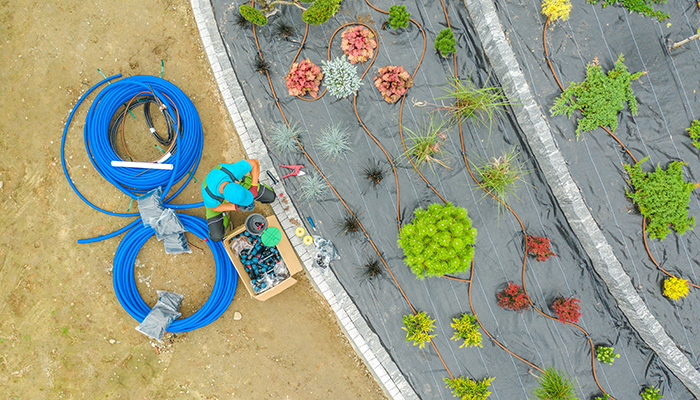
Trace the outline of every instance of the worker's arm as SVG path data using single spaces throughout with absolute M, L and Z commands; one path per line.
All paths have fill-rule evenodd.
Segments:
M 256 159 L 249 159 L 245 161 L 249 162 L 251 166 L 251 170 L 250 174 L 252 179 L 252 186 L 257 186 L 258 184 L 259 177 L 260 171 L 260 165 L 258 160 Z
M 211 210 L 218 212 L 232 211 L 236 211 L 238 206 L 234 204 L 229 202 L 225 202 L 214 208 Z

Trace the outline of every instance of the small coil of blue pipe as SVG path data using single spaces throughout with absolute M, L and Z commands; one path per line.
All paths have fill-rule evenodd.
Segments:
M 219 318 L 225 311 L 233 299 L 236 289 L 238 275 L 221 242 L 214 242 L 207 239 L 208 229 L 206 221 L 202 218 L 183 214 L 178 214 L 186 230 L 194 234 L 208 244 L 214 257 L 216 266 L 216 280 L 210 296 L 203 306 L 191 316 L 174 321 L 166 331 L 173 333 L 186 332 L 205 326 Z M 142 224 L 138 224 L 127 233 L 118 246 L 114 259 L 113 268 L 113 284 L 117 298 L 127 312 L 140 323 L 148 314 L 151 310 L 143 300 L 137 289 L 134 277 L 134 267 L 136 258 L 141 248 L 150 237 L 154 235 L 153 229 Z

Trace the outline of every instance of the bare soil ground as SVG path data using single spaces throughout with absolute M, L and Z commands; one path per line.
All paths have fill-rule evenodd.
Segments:
M 196 177 L 201 180 L 210 168 L 222 161 L 231 162 L 244 156 L 213 79 L 187 0 L 95 2 L 64 0 L 58 2 L 0 1 L 0 55 L 2 86 L 0 136 L 0 330 L 0 397 L 10 399 L 73 398 L 182 399 L 385 399 L 383 394 L 341 333 L 330 310 L 302 275 L 298 284 L 265 303 L 252 300 L 241 285 L 226 314 L 208 326 L 186 334 L 167 334 L 163 343 L 154 342 L 133 329 L 139 324 L 119 305 L 112 287 L 111 264 L 120 238 L 89 245 L 76 245 L 76 239 L 106 234 L 128 223 L 128 219 L 106 216 L 85 205 L 73 192 L 62 174 L 60 155 L 61 132 L 68 114 L 82 93 L 102 79 L 98 68 L 107 75 L 161 74 L 161 59 L 166 65 L 162 76 L 177 85 L 191 98 L 201 116 L 205 137 L 205 150 Z M 192 255 L 167 256 L 154 237 L 144 246 L 137 260 L 135 278 L 142 297 L 151 307 L 157 301 L 156 290 L 169 290 L 186 295 L 180 310 L 188 317 L 206 302 L 215 279 L 214 261 L 205 244 L 192 241 L 205 251 L 194 250 Z M 84 195 L 100 207 L 119 212 L 129 209 L 129 200 L 95 172 L 86 155 L 81 131 L 90 102 L 86 103 L 76 115 L 68 135 L 66 156 L 71 176 Z M 184 203 L 199 201 L 198 185 L 193 183 L 177 198 Z M 203 217 L 203 208 L 186 212 Z M 234 311 L 241 313 L 242 319 L 234 321 Z

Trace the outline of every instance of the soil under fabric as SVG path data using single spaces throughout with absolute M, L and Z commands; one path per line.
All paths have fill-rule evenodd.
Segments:
M 270 77 L 286 118 L 302 128 L 304 148 L 352 210 L 356 212 L 413 306 L 437 320 L 434 342 L 451 374 L 479 380 L 495 376 L 491 385 L 492 399 L 526 399 L 537 384 L 531 367 L 507 353 L 483 334 L 483 348 L 459 348 L 460 343 L 452 340 L 451 320 L 470 310 L 469 283 L 439 278 L 417 279 L 404 263 L 402 251 L 397 247 L 397 212 L 409 223 L 414 209 L 442 201 L 404 158 L 399 129 L 400 117 L 405 128 L 415 131 L 439 102 L 454 71 L 452 59 L 443 59 L 433 48 L 434 37 L 447 25 L 440 2 L 408 1 L 405 8 L 427 33 L 427 49 L 400 116 L 400 104 L 387 104 L 372 83 L 379 67 L 401 64 L 412 75 L 421 59 L 424 38 L 415 24 L 399 31 L 381 28 L 387 16 L 372 9 L 363 1 L 344 0 L 339 13 L 322 26 L 312 26 L 297 61 L 308 58 L 319 66 L 327 59 L 328 42 L 338 26 L 355 21 L 366 23 L 378 33 L 378 55 L 357 95 L 357 112 L 365 125 L 398 164 L 399 210 L 395 183 L 389 162 L 358 122 L 351 99 L 338 100 L 327 94 L 317 101 L 304 101 L 288 95 L 284 80 L 303 39 L 305 26 L 299 9 L 288 6 L 270 18 L 267 26 L 255 28 L 264 59 L 270 62 Z M 644 386 L 660 386 L 666 398 L 689 399 L 691 395 L 629 327 L 571 231 L 531 155 L 511 114 L 503 113 L 491 128 L 467 121 L 463 125 L 466 155 L 472 163 L 499 156 L 515 145 L 524 166 L 525 181 L 509 204 L 524 222 L 528 234 L 550 237 L 555 256 L 544 263 L 529 259 L 524 282 L 536 306 L 553 316 L 548 306 L 559 296 L 580 298 L 583 314 L 578 324 L 589 332 L 594 344 L 612 346 L 622 356 L 611 366 L 595 362 L 599 384 L 616 399 L 636 399 Z M 449 170 L 439 166 L 421 171 L 437 192 L 453 204 L 466 208 L 478 232 L 471 297 L 475 312 L 487 330 L 515 354 L 542 368 L 551 365 L 573 377 L 577 395 L 585 400 L 601 393 L 592 377 L 590 345 L 581 331 L 530 311 L 519 313 L 498 308 L 496 294 L 510 282 L 522 283 L 523 236 L 515 217 L 504 211 L 473 182 L 462 160 L 459 131 L 453 126 L 446 141 Z M 321 236 L 333 242 L 342 258 L 330 266 L 417 393 L 424 399 L 448 399 L 454 397 L 442 380 L 450 375 L 430 345 L 422 349 L 405 341 L 402 316 L 412 311 L 389 276 L 367 283 L 361 279 L 361 264 L 377 254 L 362 234 L 345 237 L 336 223 L 345 215 L 345 207 L 331 191 L 316 205 L 295 200 L 301 215 L 313 218 Z M 694 314 L 687 299 L 676 308 L 661 296 L 659 275 L 647 259 L 640 237 L 641 216 L 627 213 L 620 153 L 607 137 L 587 135 L 580 143 L 559 141 L 573 173 L 621 261 L 630 268 L 629 273 L 661 323 L 668 327 L 669 333 L 696 363 L 694 353 L 683 344 L 699 338 L 690 338 Z M 253 68 L 257 47 L 251 27 L 242 28 L 235 24 L 237 6 L 214 0 L 216 19 L 254 117 L 264 135 L 276 124 L 284 122 L 265 76 Z M 538 76 L 533 86 L 545 110 L 559 91 L 541 61 L 541 20 L 533 3 L 519 6 L 515 15 L 509 2 L 510 16 L 501 15 L 517 55 L 521 56 L 526 77 Z M 457 72 L 461 78 L 470 77 L 478 87 L 496 85 L 462 1 L 445 3 L 457 41 Z M 640 116 L 647 115 L 643 128 L 661 124 L 663 135 L 629 144 L 642 155 L 648 146 L 654 163 L 678 158 L 677 151 L 691 158 L 691 146 L 680 138 L 689 116 L 673 122 L 674 144 L 665 128 L 647 80 L 650 101 L 639 84 L 633 86 L 640 100 Z M 319 131 L 333 123 L 349 127 L 352 151 L 332 160 L 317 152 Z M 692 232 L 679 241 L 673 254 L 664 252 L 678 238 L 667 238 L 662 246 L 656 243 L 657 258 L 672 261 L 692 258 Z M 375 192 L 361 174 L 372 159 L 385 169 L 385 179 Z M 681 91 L 677 74 L 669 71 L 664 77 L 652 77 L 657 97 L 666 91 Z M 576 57 L 563 75 L 565 80 L 581 80 L 586 68 L 573 44 L 565 49 Z M 653 33 L 653 24 L 610 7 L 604 12 L 626 28 L 626 19 L 638 21 L 640 31 Z M 270 151 L 274 161 L 284 164 L 304 164 L 307 174 L 315 170 L 303 155 L 288 157 Z M 630 61 L 636 53 L 626 47 L 599 55 L 600 62 L 624 51 L 631 71 L 643 69 Z M 294 25 L 297 33 L 286 39 L 271 32 L 279 20 Z M 582 26 L 593 14 L 585 3 L 574 8 Z M 551 121 L 564 127 L 566 138 L 573 138 L 573 123 L 561 117 Z M 639 137 L 633 121 L 624 120 L 617 132 L 629 127 L 630 139 Z M 298 193 L 299 177 L 283 180 L 290 193 Z M 562 37 L 552 36 L 553 52 L 562 58 Z M 331 57 L 342 55 L 338 33 L 331 46 Z M 683 61 L 683 68 L 697 68 L 697 50 L 692 60 Z M 373 5 L 387 11 L 392 2 L 376 0 Z M 692 86 L 683 81 L 688 96 L 698 87 L 696 79 Z M 524 24 L 517 35 L 508 20 Z M 686 97 L 659 100 L 662 105 L 672 101 L 686 101 Z M 677 105 L 678 111 L 698 106 L 694 103 Z M 660 55 L 653 62 L 665 64 L 667 59 Z M 357 66 L 361 75 L 368 62 Z M 643 44 L 653 48 L 651 37 Z M 499 2 L 499 12 L 508 12 Z M 665 120 L 671 122 L 665 106 Z M 700 205 L 694 200 L 692 211 Z M 681 275 L 691 277 L 689 269 Z

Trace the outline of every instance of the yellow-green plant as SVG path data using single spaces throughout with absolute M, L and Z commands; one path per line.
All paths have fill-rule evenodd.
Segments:
M 570 0 L 543 0 L 541 5 L 542 7 L 542 14 L 545 14 L 551 22 L 553 22 L 560 19 L 564 21 L 568 19 L 570 11 L 572 7 Z
M 596 356 L 599 361 L 605 363 L 612 365 L 615 359 L 620 357 L 620 355 L 614 353 L 614 347 L 598 346 L 596 349 Z
M 398 244 L 405 254 L 405 262 L 417 276 L 420 279 L 431 276 L 441 276 L 445 274 L 465 272 L 469 267 L 474 255 L 474 245 L 476 241 L 477 230 L 472 227 L 472 220 L 468 218 L 466 209 L 454 206 L 449 202 L 445 204 L 432 204 L 426 209 L 416 209 L 413 221 L 404 225 L 399 234 Z
M 687 280 L 673 276 L 668 278 L 664 282 L 664 295 L 674 300 L 678 300 L 680 297 L 684 297 L 688 294 L 689 286 Z
M 451 339 L 454 340 L 461 340 L 465 341 L 460 346 L 460 348 L 467 346 L 474 346 L 483 347 L 481 343 L 482 339 L 481 334 L 478 329 L 477 319 L 476 316 L 464 313 L 460 318 L 454 318 L 451 326 L 455 331 Z
M 422 349 L 431 338 L 437 336 L 434 334 L 430 334 L 434 329 L 434 324 L 435 320 L 432 320 L 425 312 L 421 311 L 413 315 L 404 315 L 403 320 L 404 326 L 401 328 L 407 331 L 406 342 L 413 341 L 413 345 L 417 345 Z
M 461 376 L 454 379 L 444 378 L 444 380 L 448 388 L 452 390 L 454 397 L 458 397 L 462 400 L 483 400 L 489 397 L 491 393 L 488 389 L 491 382 L 496 378 L 485 378 L 479 382 L 466 377 Z
M 685 130 L 688 131 L 692 142 L 692 145 L 697 148 L 700 149 L 700 120 L 693 120 L 690 127 Z

